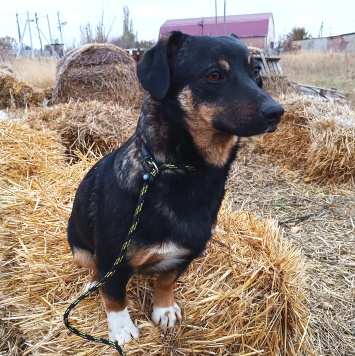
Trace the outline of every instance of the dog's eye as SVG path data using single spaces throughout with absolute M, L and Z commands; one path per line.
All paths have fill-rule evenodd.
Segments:
M 218 71 L 214 71 L 210 73 L 207 76 L 207 78 L 211 81 L 217 81 L 221 79 L 221 76 L 219 72 Z
M 255 78 L 259 77 L 260 73 L 258 70 L 254 70 L 254 76 Z

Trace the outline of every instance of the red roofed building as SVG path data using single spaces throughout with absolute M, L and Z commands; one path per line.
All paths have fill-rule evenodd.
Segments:
M 159 38 L 165 33 L 175 30 L 179 30 L 184 33 L 192 35 L 201 35 L 214 36 L 229 35 L 233 33 L 239 37 L 247 46 L 257 47 L 265 50 L 275 48 L 275 30 L 273 17 L 272 13 L 262 13 L 258 14 L 236 15 L 225 16 L 227 17 L 224 25 L 224 16 L 218 16 L 216 25 L 216 17 L 214 17 L 168 20 L 160 27 Z

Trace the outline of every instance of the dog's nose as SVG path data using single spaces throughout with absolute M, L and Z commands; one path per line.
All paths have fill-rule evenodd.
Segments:
M 275 104 L 277 105 L 274 104 L 262 109 L 261 111 L 268 124 L 272 125 L 277 124 L 280 120 L 281 117 L 284 113 L 284 109 L 281 105 Z

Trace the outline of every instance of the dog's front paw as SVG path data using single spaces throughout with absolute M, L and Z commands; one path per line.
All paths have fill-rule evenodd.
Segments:
M 87 292 L 99 282 L 97 281 L 89 281 L 91 282 L 87 282 L 83 287 L 82 293 L 85 294 Z
M 172 327 L 175 325 L 176 321 L 181 319 L 181 311 L 179 306 L 175 303 L 173 304 L 175 305 L 168 307 L 153 307 L 152 318 L 153 322 L 157 325 L 159 325 L 164 331 L 168 328 Z
M 133 323 L 128 312 L 127 307 L 123 311 L 115 312 L 108 312 L 107 315 L 109 334 L 109 340 L 113 342 L 117 342 L 119 344 L 123 344 L 135 338 L 139 338 L 140 334 L 139 335 L 139 330 Z

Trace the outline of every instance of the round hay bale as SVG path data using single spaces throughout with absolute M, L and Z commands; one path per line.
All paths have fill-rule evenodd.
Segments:
M 336 107 L 324 117 L 314 117 L 310 122 L 310 132 L 311 144 L 309 148 L 307 173 L 311 176 L 322 182 L 332 182 L 338 184 L 349 183 L 355 187 L 355 111 L 349 109 L 349 107 L 342 105 L 341 109 Z
M 57 64 L 56 79 L 53 91 L 53 99 L 54 103 L 67 102 L 72 99 L 84 101 L 91 100 L 96 100 L 105 102 L 112 101 L 125 106 L 139 107 L 141 103 L 142 89 L 136 75 L 136 64 L 132 57 L 119 47 L 109 44 L 86 44 L 67 53 Z
M 102 155 L 108 153 L 122 145 L 132 135 L 135 130 L 139 114 L 139 112 L 128 108 L 124 108 L 112 102 L 106 103 L 95 101 L 89 101 L 85 102 L 72 102 L 42 109 L 28 110 L 24 119 L 31 127 L 39 129 L 45 127 L 57 132 L 61 135 L 62 141 L 67 149 L 67 154 L 74 158 L 79 151 L 85 155 L 89 152 L 95 156 Z
M 274 222 L 261 220 L 247 212 L 236 213 L 222 206 L 214 235 L 207 248 L 207 254 L 198 258 L 180 278 L 175 293 L 178 302 L 182 309 L 183 319 L 179 325 L 165 334 L 150 321 L 151 308 L 150 301 L 153 293 L 154 277 L 135 276 L 130 283 L 128 290 L 131 315 L 138 323 L 141 333 L 140 338 L 125 345 L 124 350 L 130 355 L 246 355 L 302 355 L 313 354 L 308 328 L 309 314 L 306 306 L 304 262 L 299 251 L 286 240 Z M 62 317 L 67 306 L 79 295 L 88 276 L 86 271 L 73 265 L 66 235 L 67 220 L 69 216 L 76 188 L 85 173 L 93 163 L 86 158 L 74 165 L 66 166 L 54 161 L 46 175 L 42 174 L 32 175 L 28 180 L 12 186 L 1 195 L 2 221 L 0 252 L 2 273 L 2 293 L 0 299 L 4 320 L 16 321 L 5 325 L 5 335 L 13 335 L 12 328 L 16 328 L 16 332 L 22 343 L 22 352 L 27 354 L 80 355 L 106 355 L 111 353 L 106 346 L 86 341 L 68 332 L 63 324 Z M 97 296 L 91 296 L 78 306 L 72 314 L 71 321 L 81 330 L 94 335 L 107 338 L 107 322 L 101 299 Z M 18 126 L 16 130 L 10 131 L 11 143 L 28 132 L 26 126 Z M 50 141 L 38 141 L 37 151 L 51 151 Z M 2 158 L 10 167 L 13 159 L 9 149 Z M 4 343 L 5 350 L 14 346 L 12 339 Z M 29 148 L 18 146 L 17 151 L 23 149 L 27 152 Z M 43 157 L 36 156 L 41 162 Z
M 260 136 L 257 140 L 257 147 L 277 161 L 292 169 L 301 169 L 308 176 L 306 180 L 312 179 L 318 182 L 327 184 L 332 183 L 341 184 L 345 183 L 355 185 L 355 111 L 345 104 L 334 102 L 329 102 L 296 94 L 289 94 L 279 97 L 278 101 L 284 106 L 286 111 L 275 133 Z
M 261 151 L 270 155 L 273 159 L 281 162 L 290 169 L 307 169 L 307 160 L 309 147 L 311 143 L 307 119 L 298 114 L 292 107 L 287 109 L 275 133 L 262 135 L 257 142 L 257 149 L 261 148 Z

